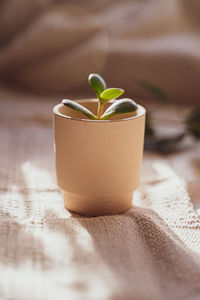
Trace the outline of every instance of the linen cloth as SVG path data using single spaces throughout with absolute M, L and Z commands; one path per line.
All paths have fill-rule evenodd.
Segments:
M 134 197 L 133 208 L 122 214 L 110 216 L 88 218 L 69 213 L 64 207 L 62 197 L 56 185 L 54 166 L 52 121 L 52 108 L 56 103 L 55 99 L 47 101 L 42 98 L 8 91 L 1 89 L 0 98 L 0 190 L 0 296 L 1 300 L 103 300 L 133 300 L 177 299 L 200 300 L 200 248 L 199 181 L 200 177 L 199 166 L 199 150 L 194 148 L 179 154 L 162 157 L 156 154 L 145 153 L 143 167 L 142 182 Z
M 34 0 L 30 1 L 24 0 L 1 0 L 0 7 L 0 80 L 6 80 L 16 85 L 40 92 L 58 93 L 69 96 L 69 91 L 90 92 L 87 82 L 88 73 L 99 73 L 104 76 L 109 86 L 123 87 L 130 98 L 138 97 L 143 98 L 152 96 L 139 86 L 139 81 L 147 81 L 163 89 L 172 101 L 190 103 L 198 103 L 200 92 L 199 80 L 200 76 L 200 2 L 196 0 L 125 0 L 121 1 L 111 0 L 89 0 L 85 1 L 57 0 Z

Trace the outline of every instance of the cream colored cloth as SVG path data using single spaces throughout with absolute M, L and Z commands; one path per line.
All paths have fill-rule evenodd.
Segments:
M 7 300 L 116 300 L 179 300 L 200 300 L 200 239 L 199 192 L 199 172 L 197 168 L 199 161 L 199 151 L 195 149 L 163 158 L 155 154 L 145 154 L 143 168 L 142 183 L 134 198 L 133 208 L 125 213 L 119 215 L 91 218 L 87 218 L 71 214 L 64 209 L 62 198 L 55 181 L 51 111 L 55 101 L 48 101 L 32 96 L 9 93 L 4 90 L 0 94 L 0 138 L 1 142 L 0 153 L 0 300 Z M 186 180 L 190 188 L 191 199 L 188 194 Z M 181 174 L 181 179 L 174 171 Z
M 199 103 L 200 87 L 199 82 L 200 70 L 200 2 L 196 0 L 125 0 L 121 1 L 109 0 L 68 1 L 64 0 L 47 0 L 43 1 L 37 0 L 28 1 L 24 0 L 1 0 L 0 9 L 0 79 L 28 89 L 46 93 L 58 92 L 65 97 L 69 97 L 70 91 L 90 92 L 87 81 L 88 74 L 95 72 L 103 74 L 109 86 L 123 87 L 128 97 L 137 98 L 148 98 L 152 96 L 139 87 L 138 81 L 146 81 L 156 85 L 163 89 L 172 101 L 191 103 Z

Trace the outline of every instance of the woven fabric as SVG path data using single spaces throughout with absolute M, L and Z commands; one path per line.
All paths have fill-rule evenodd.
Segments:
M 179 167 L 181 154 L 177 154 L 170 158 L 163 158 L 157 155 L 145 154 L 144 160 L 142 182 L 140 188 L 135 194 L 133 208 L 123 214 L 111 216 L 88 218 L 69 213 L 64 208 L 62 197 L 56 185 L 54 169 L 52 124 L 51 119 L 51 108 L 56 103 L 41 101 L 35 102 L 34 97 L 18 97 L 14 94 L 8 97 L 5 93 L 1 93 L 0 125 L 0 179 L 1 183 L 0 214 L 0 300 L 67 300 L 88 300 L 169 299 L 184 299 L 195 300 L 200 299 L 200 218 L 197 212 L 193 207 L 184 178 L 180 178 L 173 169 L 182 172 Z M 192 157 L 187 152 L 182 158 L 182 165 Z M 198 159 L 196 151 L 191 159 Z M 188 167 L 187 173 L 192 174 Z M 179 162 L 175 167 L 175 161 Z

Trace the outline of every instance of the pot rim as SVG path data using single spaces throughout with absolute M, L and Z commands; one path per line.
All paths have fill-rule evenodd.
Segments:
M 142 105 L 138 104 L 138 109 L 139 113 L 135 116 L 130 117 L 126 118 L 111 120 L 110 119 L 106 120 L 94 120 L 83 118 L 77 118 L 65 115 L 59 112 L 59 108 L 64 106 L 61 102 L 53 107 L 53 112 L 54 114 L 59 116 L 68 120 L 73 120 L 82 122 L 105 123 L 105 122 L 107 123 L 120 122 L 127 121 L 139 118 L 146 114 L 146 110 Z M 79 103 L 84 102 L 97 102 L 98 104 L 98 100 L 96 98 L 93 98 L 89 99 L 81 99 L 73 100 Z M 112 103 L 112 101 L 109 102 Z

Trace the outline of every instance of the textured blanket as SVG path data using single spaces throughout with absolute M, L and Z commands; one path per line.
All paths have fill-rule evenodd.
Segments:
M 4 90 L 0 95 L 1 102 L 0 111 L 0 224 L 0 300 L 7 300 L 117 300 L 157 300 L 179 299 L 200 300 L 200 242 L 199 189 L 199 153 L 196 148 L 166 157 L 145 153 L 141 186 L 134 195 L 133 208 L 123 214 L 103 217 L 87 218 L 65 211 L 61 195 L 56 185 L 54 166 L 53 139 L 51 116 L 52 106 L 58 102 L 54 100 L 44 101 L 33 96 L 9 93 Z

